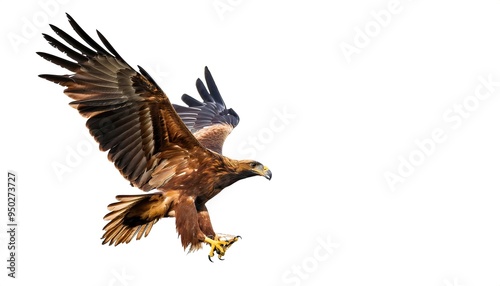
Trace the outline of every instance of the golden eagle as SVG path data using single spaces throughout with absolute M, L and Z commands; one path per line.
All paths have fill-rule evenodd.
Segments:
M 209 70 L 205 68 L 206 87 L 199 78 L 195 83 L 203 102 L 185 94 L 181 98 L 188 106 L 172 105 L 166 95 L 145 70 L 138 65 L 139 72 L 133 69 L 117 52 L 100 32 L 96 31 L 106 50 L 95 41 L 67 14 L 69 22 L 74 30 L 87 45 L 83 44 L 62 30 L 51 24 L 53 31 L 71 47 L 47 34 L 42 35 L 51 45 L 67 55 L 71 60 L 64 59 L 47 53 L 37 52 L 41 57 L 72 72 L 68 75 L 57 75 L 41 74 L 40 77 L 66 87 L 64 93 L 74 100 L 69 104 L 78 110 L 81 115 L 88 118 L 86 125 L 102 151 L 108 151 L 108 158 L 132 185 L 146 192 L 153 190 L 158 191 L 137 195 L 118 195 L 117 201 L 107 206 L 110 211 L 104 218 L 110 222 L 104 227 L 103 244 L 116 245 L 147 236 L 154 224 L 163 217 L 175 217 L 177 230 L 184 248 L 190 247 L 189 251 L 198 250 L 204 242 L 210 245 L 209 260 L 217 253 L 220 260 L 228 248 L 239 236 L 215 234 L 205 203 L 226 187 L 242 179 L 254 176 L 262 176 L 271 180 L 272 171 L 255 160 L 234 160 L 222 155 L 222 148 L 226 137 L 239 122 L 239 116 L 231 109 L 227 109 Z

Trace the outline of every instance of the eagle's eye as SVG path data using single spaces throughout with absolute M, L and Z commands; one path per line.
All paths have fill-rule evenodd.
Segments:
M 251 162 L 250 165 L 250 166 L 252 169 L 256 167 L 256 166 L 259 164 L 255 162 Z

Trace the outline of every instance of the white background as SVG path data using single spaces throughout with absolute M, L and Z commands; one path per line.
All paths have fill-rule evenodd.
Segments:
M 479 78 L 500 81 L 500 2 L 492 0 L 458 1 L 280 1 L 213 0 L 203 1 L 125 1 L 110 3 L 104 1 L 44 0 L 36 1 L 12 1 L 1 8 L 1 125 L 2 137 L 1 170 L 18 172 L 18 280 L 7 278 L 7 233 L 0 232 L 1 285 L 260 285 L 403 285 L 484 286 L 500 284 L 500 164 L 500 86 L 494 86 L 488 98 L 477 99 L 475 91 L 487 92 Z M 244 180 L 226 189 L 208 204 L 216 232 L 242 235 L 243 239 L 230 248 L 224 261 L 207 261 L 208 248 L 188 255 L 181 247 L 172 218 L 159 221 L 147 238 L 116 247 L 100 245 L 107 205 L 119 194 L 141 193 L 129 186 L 88 135 L 84 120 L 68 104 L 63 88 L 36 77 L 42 73 L 61 74 L 67 72 L 35 55 L 36 50 L 61 54 L 45 42 L 40 33 L 54 34 L 47 24 L 52 23 L 74 35 L 63 12 L 69 12 L 91 36 L 98 28 L 131 65 L 140 65 L 150 72 L 175 104 L 184 92 L 196 96 L 195 79 L 203 76 L 204 65 L 209 66 L 228 106 L 237 110 L 242 122 L 225 143 L 225 155 L 235 158 L 255 158 L 270 167 L 274 176 L 271 182 L 259 177 Z M 2 221 L 6 221 L 6 189 L 0 197 Z M 386 179 L 388 172 L 401 179 L 392 190 Z M 441 132 L 440 142 L 429 143 L 434 132 Z M 351 46 L 355 53 L 346 56 L 341 47 Z M 53 166 L 67 166 L 59 176 Z M 467 114 L 457 115 L 455 108 L 466 108 Z M 428 149 L 425 154 L 416 142 Z

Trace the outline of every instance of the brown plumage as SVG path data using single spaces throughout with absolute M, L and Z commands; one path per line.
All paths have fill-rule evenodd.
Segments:
M 191 250 L 199 249 L 203 242 L 216 238 L 205 203 L 216 195 L 223 189 L 239 180 L 256 175 L 271 179 L 271 172 L 260 163 L 252 160 L 234 160 L 222 155 L 222 148 L 225 138 L 239 122 L 239 116 L 231 109 L 227 109 L 209 71 L 205 68 L 208 91 L 199 78 L 196 84 L 203 102 L 186 95 L 181 98 L 188 106 L 172 105 L 168 98 L 147 72 L 140 67 L 138 72 L 128 65 L 101 34 L 96 32 L 106 49 L 96 42 L 68 15 L 69 22 L 75 31 L 90 47 L 84 45 L 60 29 L 51 25 L 52 29 L 72 48 L 48 35 L 44 34 L 45 39 L 53 46 L 68 56 L 71 60 L 63 59 L 50 54 L 39 52 L 40 56 L 72 72 L 68 75 L 39 75 L 43 78 L 66 87 L 64 93 L 74 100 L 69 104 L 78 110 L 80 114 L 88 119 L 86 125 L 102 151 L 108 151 L 108 158 L 132 185 L 144 191 L 158 191 L 139 195 L 117 195 L 118 202 L 108 205 L 109 212 L 104 218 L 110 222 L 104 227 L 103 244 L 117 245 L 147 236 L 154 224 L 163 217 L 175 217 L 177 230 L 184 248 L 190 246 Z

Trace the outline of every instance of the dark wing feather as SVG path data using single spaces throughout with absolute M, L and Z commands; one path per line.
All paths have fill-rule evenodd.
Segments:
M 70 61 L 46 53 L 38 52 L 40 56 L 73 72 L 69 75 L 39 75 L 41 77 L 66 87 L 64 93 L 75 100 L 69 104 L 77 109 L 81 115 L 89 119 L 86 124 L 92 135 L 99 144 L 102 151 L 109 151 L 108 156 L 124 177 L 137 187 L 143 190 L 158 188 L 177 172 L 183 172 L 191 150 L 201 146 L 177 114 L 167 97 L 145 70 L 139 67 L 139 73 L 128 65 L 104 37 L 98 31 L 98 36 L 108 50 L 98 44 L 68 15 L 69 22 L 76 32 L 91 48 L 86 46 L 55 26 L 50 26 L 70 47 L 48 35 L 43 35 L 47 41 L 74 61 Z
M 173 105 L 180 117 L 185 124 L 203 146 L 216 152 L 221 154 L 224 141 L 229 134 L 239 123 L 239 117 L 233 109 L 227 109 L 213 78 L 208 68 L 205 66 L 205 77 L 208 88 L 208 90 L 200 79 L 197 79 L 196 86 L 199 94 L 203 101 L 203 103 L 185 93 L 182 97 L 183 102 L 188 106 Z

